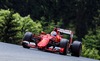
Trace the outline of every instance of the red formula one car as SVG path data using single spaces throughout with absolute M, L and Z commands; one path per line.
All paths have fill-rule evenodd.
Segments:
M 40 50 L 49 51 L 54 52 L 58 52 L 63 55 L 67 55 L 67 53 L 71 53 L 72 56 L 76 56 L 79 57 L 81 52 L 82 47 L 82 43 L 78 41 L 72 41 L 73 37 L 73 32 L 72 31 L 59 28 L 55 28 L 51 33 L 52 34 L 47 34 L 43 32 L 39 35 L 32 34 L 31 32 L 26 32 L 25 34 L 22 42 L 22 46 L 25 48 L 38 48 Z

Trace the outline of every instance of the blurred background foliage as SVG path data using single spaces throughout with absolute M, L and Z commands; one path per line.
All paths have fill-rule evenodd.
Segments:
M 83 56 L 96 59 L 100 59 L 100 0 L 0 0 L 0 41 L 10 43 L 19 44 L 25 32 L 29 31 L 35 33 L 35 34 L 39 34 L 41 31 L 45 31 L 46 33 L 50 33 L 55 26 L 60 27 L 66 29 L 72 30 L 73 31 L 75 35 L 74 36 L 74 40 L 76 39 L 82 42 L 83 44 L 82 52 L 82 56 Z
M 96 31 L 96 35 L 94 35 L 90 30 L 88 33 L 85 37 L 84 39 L 83 37 L 83 41 L 82 44 L 83 42 L 82 51 L 82 56 L 91 58 L 98 59 L 100 60 L 100 29 L 97 29 Z
M 13 11 L 7 10 L 0 10 L 0 40 L 4 42 L 11 43 L 19 44 L 17 43 L 21 42 L 21 40 L 25 32 L 32 32 L 36 34 L 40 34 L 38 33 L 42 31 L 42 26 L 40 22 L 39 21 L 35 22 L 31 19 L 29 15 L 24 17 L 21 16 L 17 13 L 13 13 Z

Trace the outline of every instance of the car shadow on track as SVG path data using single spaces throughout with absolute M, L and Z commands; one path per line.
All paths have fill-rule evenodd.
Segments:
M 66 56 L 71 56 L 71 54 L 63 55 L 59 54 L 59 52 L 54 52 L 48 51 L 40 50 L 36 48 L 31 48 L 27 50 L 32 50 L 38 52 L 44 53 L 57 55 Z M 28 48 L 23 48 L 26 49 Z

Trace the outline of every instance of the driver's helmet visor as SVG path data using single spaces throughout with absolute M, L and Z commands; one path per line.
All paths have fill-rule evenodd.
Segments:
M 57 34 L 57 32 L 53 31 L 51 32 L 51 36 L 56 36 Z

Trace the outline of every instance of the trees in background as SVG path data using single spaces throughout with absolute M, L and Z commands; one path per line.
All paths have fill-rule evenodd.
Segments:
M 23 17 L 22 17 L 17 13 L 13 13 L 13 11 L 7 10 L 0 10 L 0 41 L 9 43 L 13 43 L 18 44 L 20 41 L 21 43 L 21 40 L 23 36 L 26 31 L 29 32 L 34 32 L 35 34 L 39 34 L 42 30 L 42 26 L 40 22 L 34 22 L 29 16 Z
M 93 32 L 89 31 L 89 32 L 85 37 L 83 40 L 82 54 L 82 56 L 89 57 L 90 58 L 99 59 L 100 61 L 100 51 L 99 53 L 100 49 L 100 29 L 97 29 L 96 32 L 97 33 L 96 36 Z
M 95 31 L 97 26 L 96 26 L 98 21 L 96 21 L 95 22 L 94 17 L 98 17 L 98 11 L 100 8 L 100 1 L 98 0 L 69 0 L 71 1 L 67 0 L 0 0 L 0 8 L 7 9 L 11 9 L 15 11 L 16 12 L 20 13 L 21 16 L 25 16 L 30 15 L 30 16 L 34 21 L 39 20 L 41 20 L 42 16 L 43 17 L 45 18 L 44 22 L 48 22 L 45 25 L 45 26 L 50 24 L 48 23 L 51 22 L 52 22 L 52 19 L 55 25 L 59 24 L 57 22 L 61 21 L 61 19 L 63 24 L 60 26 L 63 28 L 69 28 L 70 24 L 72 24 L 75 32 L 78 37 L 78 40 L 82 41 L 82 39 L 87 33 L 88 35 L 88 30 L 92 30 L 94 33 L 95 35 L 96 31 Z
M 25 32 L 29 32 L 27 31 L 32 32 L 36 34 L 40 33 L 43 29 L 42 28 L 41 22 L 37 21 L 36 22 L 31 19 L 29 15 L 24 17 L 22 17 L 17 13 L 16 13 L 13 15 L 16 20 L 15 21 L 21 26 L 17 27 L 20 29 L 22 36 L 23 34 L 24 36 Z
M 4 42 L 11 43 L 16 43 L 17 39 L 18 41 L 18 37 L 16 37 L 16 36 L 19 31 L 18 26 L 19 28 L 19 25 L 15 20 L 13 17 L 13 13 L 14 15 L 13 11 L 5 10 L 0 10 L 0 40 Z

